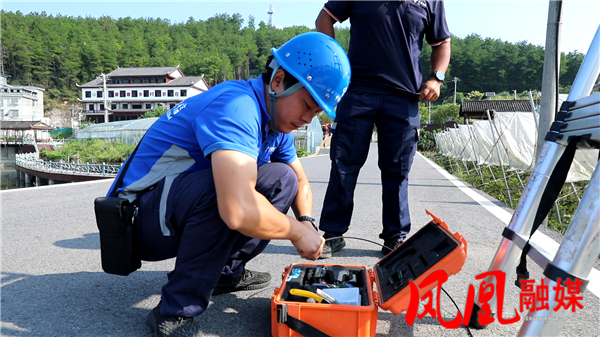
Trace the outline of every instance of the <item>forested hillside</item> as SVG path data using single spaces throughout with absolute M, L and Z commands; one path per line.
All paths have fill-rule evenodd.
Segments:
M 214 85 L 230 79 L 244 79 L 260 75 L 272 47 L 278 47 L 293 36 L 311 30 L 303 26 L 278 29 L 261 22 L 257 24 L 252 16 L 245 20 L 238 14 L 219 14 L 204 21 L 191 18 L 186 22 L 173 24 L 169 20 L 148 18 L 141 19 L 101 17 L 97 18 L 50 16 L 44 13 L 27 14 L 1 11 L 1 47 L 4 73 L 11 76 L 8 82 L 15 85 L 32 85 L 45 88 L 47 99 L 73 100 L 81 94 L 74 84 L 83 84 L 100 75 L 121 67 L 179 66 L 187 76 L 198 76 L 204 74 L 209 84 Z M 457 92 L 468 93 L 472 91 L 493 92 L 541 90 L 544 48 L 523 42 L 514 44 L 473 34 L 464 38 L 452 37 L 452 57 L 450 67 L 446 74 L 447 82 L 443 88 L 442 99 L 454 94 L 453 78 L 459 78 Z M 576 52 L 561 55 L 560 86 L 570 86 L 583 59 L 583 54 Z M 338 29 L 335 37 L 347 49 L 349 41 L 349 29 Z M 423 71 L 429 75 L 429 51 L 423 52 Z

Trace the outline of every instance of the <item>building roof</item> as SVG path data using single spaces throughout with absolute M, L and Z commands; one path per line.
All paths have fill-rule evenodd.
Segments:
M 106 75 L 109 77 L 136 76 L 164 76 L 169 75 L 180 68 L 177 66 L 175 67 L 147 67 L 125 68 L 118 68 Z
M 191 86 L 200 81 L 205 77 L 203 76 L 187 76 L 185 77 L 181 77 L 173 80 L 168 83 L 162 83 L 163 85 L 170 86 Z
M 185 76 L 179 67 L 180 66 L 174 67 L 146 67 L 124 68 L 119 68 L 105 75 L 109 78 L 122 77 L 133 77 L 156 76 L 166 76 L 170 77 L 174 79 Z M 97 77 L 97 78 L 85 84 L 81 85 L 77 85 L 77 87 L 95 87 L 103 85 L 102 77 Z M 125 86 L 139 86 L 140 82 L 136 84 L 125 84 Z M 145 85 L 151 83 L 143 83 Z M 113 83 L 109 85 L 114 86 Z M 173 74 L 177 72 L 179 74 Z M 161 85 L 166 83 L 160 83 Z
M 12 85 L 5 83 L 0 83 L 0 88 L 9 89 L 21 89 L 35 93 L 37 91 L 45 92 L 45 89 L 39 87 L 31 86 L 26 86 Z
M 530 100 L 462 100 L 459 114 L 461 117 L 467 115 L 485 115 L 487 110 L 499 112 L 529 112 L 533 111 Z M 538 100 L 535 104 L 539 104 Z
M 8 78 L 12 76 L 8 75 L 5 74 L 1 73 L 0 73 L 0 87 L 7 88 L 23 89 L 31 91 L 45 91 L 45 89 L 36 86 L 24 85 L 12 85 L 8 84 Z
M 203 76 L 184 76 L 172 80 L 167 83 L 140 83 L 118 84 L 107 84 L 107 87 L 113 88 L 117 88 L 122 87 L 122 88 L 133 87 L 158 87 L 181 86 L 192 86 L 198 82 L 203 81 L 205 82 L 206 87 L 208 87 L 208 84 Z M 101 88 L 103 84 L 102 82 L 102 78 L 97 78 L 87 83 L 82 85 L 76 85 L 80 88 Z
M 2 120 L 0 124 L 0 129 L 5 130 L 54 130 L 55 128 L 48 125 L 40 121 L 12 121 Z

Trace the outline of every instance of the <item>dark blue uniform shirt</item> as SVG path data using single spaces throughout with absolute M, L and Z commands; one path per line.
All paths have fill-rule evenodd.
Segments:
M 435 46 L 449 39 L 450 34 L 446 21 L 443 1 L 405 0 L 407 1 L 328 1 L 324 8 L 338 23 L 350 18 L 351 41 L 348 53 L 352 74 L 350 87 L 372 93 L 397 95 L 404 93 L 418 94 L 422 84 L 422 75 L 419 58 L 423 45 L 424 36 L 430 45 Z

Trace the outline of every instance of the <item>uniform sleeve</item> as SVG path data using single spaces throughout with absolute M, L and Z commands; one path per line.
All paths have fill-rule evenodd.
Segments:
M 280 134 L 281 140 L 279 145 L 276 150 L 272 153 L 271 158 L 271 162 L 281 162 L 287 164 L 291 163 L 297 159 L 297 153 L 296 148 L 294 144 L 294 138 L 291 132 L 288 134 Z
M 259 131 L 259 109 L 255 101 L 247 95 L 233 92 L 225 92 L 207 106 L 203 112 L 197 115 L 194 121 L 194 127 L 197 140 L 207 160 L 212 152 L 223 149 L 239 151 L 257 159 L 259 147 L 258 139 Z
M 324 6 L 324 10 L 337 21 L 341 23 L 349 18 L 351 13 L 352 5 L 352 1 L 336 1 L 332 0 L 327 2 Z
M 430 20 L 425 32 L 426 39 L 429 44 L 433 46 L 438 45 L 446 40 L 450 39 L 451 34 L 448 27 L 446 19 L 444 3 L 443 1 L 429 1 L 430 11 Z

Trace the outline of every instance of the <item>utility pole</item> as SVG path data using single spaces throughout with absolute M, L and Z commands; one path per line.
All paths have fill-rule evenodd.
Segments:
M 557 110 L 559 75 L 557 72 L 560 68 L 560 45 L 562 18 L 562 0 L 557 1 L 549 1 L 549 5 L 545 46 L 545 51 L 543 69 L 541 106 L 539 115 L 538 132 L 538 137 L 534 155 L 537 166 L 540 153 L 545 143 L 545 136 L 554 120 Z M 542 226 L 547 226 L 547 216 L 542 222 Z
M 557 71 L 560 67 L 560 51 L 562 16 L 562 1 L 549 1 L 549 5 L 545 47 L 542 83 L 542 90 L 541 107 L 539 117 L 537 146 L 535 155 L 536 161 L 545 142 L 545 136 L 554 120 L 555 115 L 557 111 L 558 83 L 558 75 Z
M 74 131 L 75 128 L 74 127 L 74 113 L 75 107 L 73 103 L 71 103 L 71 127 Z
M 428 101 L 428 112 L 429 110 L 428 125 L 432 124 L 431 123 L 431 101 Z
M 107 93 L 106 80 L 106 76 L 103 72 L 102 74 L 103 82 L 103 88 L 104 108 L 104 122 L 107 123 L 109 122 L 108 110 Z
M 2 42 L 0 36 L 0 74 L 4 74 L 4 67 L 3 56 L 4 54 Z
M 460 79 L 456 77 L 455 76 L 452 80 L 454 83 L 454 97 L 453 104 L 456 105 L 456 98 L 457 86 L 457 82 L 461 80 Z

